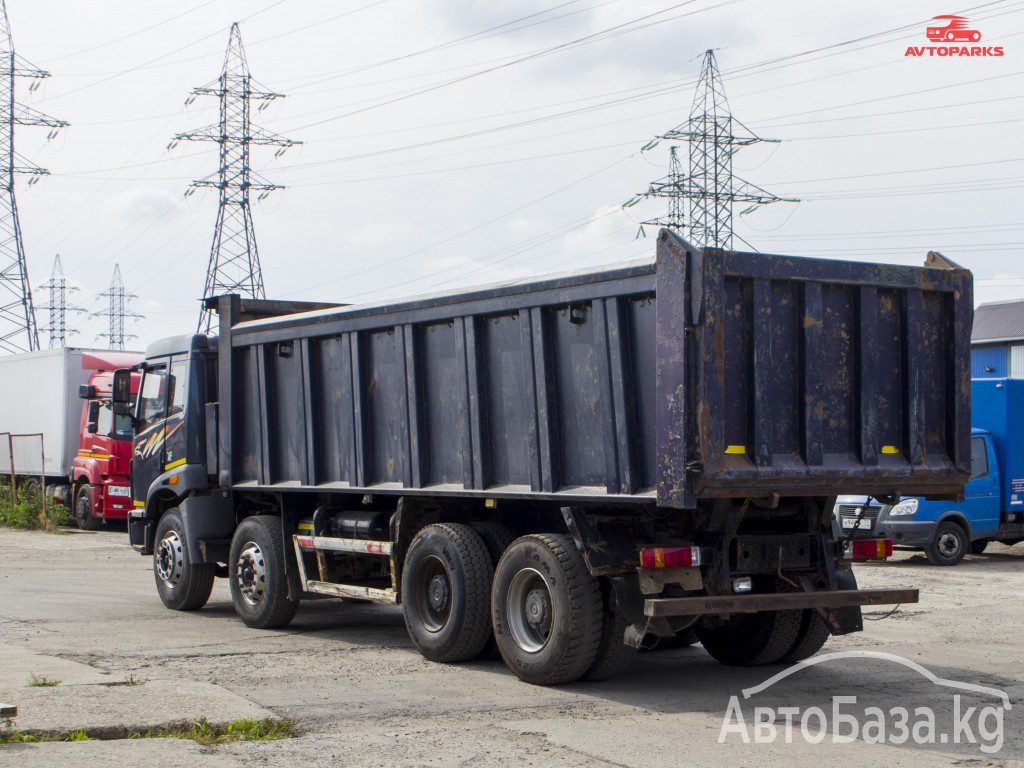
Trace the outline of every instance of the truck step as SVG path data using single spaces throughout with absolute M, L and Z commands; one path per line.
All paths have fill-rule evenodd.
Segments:
M 398 600 L 397 592 L 393 589 L 383 589 L 311 580 L 305 582 L 305 588 L 307 592 L 338 597 L 354 598 L 392 604 L 396 604 Z

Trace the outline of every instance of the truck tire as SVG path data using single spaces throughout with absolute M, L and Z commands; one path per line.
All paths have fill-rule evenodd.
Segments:
M 497 564 L 506 549 L 517 537 L 513 530 L 502 524 L 489 521 L 474 521 L 469 524 L 481 537 L 490 555 L 492 567 L 496 568 Z M 484 660 L 495 660 L 501 657 L 492 631 L 489 631 L 488 639 L 477 658 Z M 488 604 L 488 625 L 490 629 L 490 608 Z M 490 588 L 488 588 L 488 602 L 490 593 Z
M 232 600 L 237 614 L 248 627 L 263 629 L 283 627 L 293 619 L 299 603 L 288 596 L 287 564 L 280 519 L 275 516 L 252 516 L 243 520 L 236 530 L 230 548 L 228 575 Z
M 597 579 L 591 577 L 581 556 L 571 538 L 565 535 L 538 534 L 519 538 L 507 549 L 496 569 L 492 594 L 493 627 L 499 650 L 507 666 L 523 681 L 543 685 L 565 683 L 579 679 L 595 662 L 602 636 L 603 613 L 600 587 Z
M 595 682 L 609 679 L 623 672 L 632 664 L 636 657 L 637 649 L 624 643 L 624 635 L 629 622 L 617 607 L 611 604 L 614 600 L 610 587 L 603 600 L 604 606 L 600 641 L 595 659 L 588 670 L 582 676 L 582 680 Z
M 984 539 L 980 539 L 971 542 L 970 547 L 971 554 L 979 555 L 984 553 L 990 540 Z
M 697 629 L 698 638 L 710 655 L 721 663 L 731 666 L 755 666 L 778 663 L 794 645 L 801 627 L 801 610 L 786 610 L 737 615 L 714 629 L 700 624 Z
M 81 530 L 88 531 L 95 531 L 101 529 L 103 525 L 102 519 L 96 518 L 92 513 L 92 500 L 91 489 L 88 484 L 82 484 L 78 489 L 75 499 L 74 514 L 76 524 Z
M 963 558 L 968 548 L 969 544 L 966 532 L 960 525 L 948 520 L 940 523 L 937 528 L 933 541 L 925 550 L 927 558 L 933 565 L 942 566 L 952 566 L 958 564 Z
M 153 553 L 154 575 L 158 593 L 165 606 L 173 610 L 187 611 L 199 609 L 205 605 L 212 591 L 215 565 L 209 563 L 191 564 L 186 544 L 182 519 L 180 513 L 175 507 L 165 512 L 157 526 Z
M 464 661 L 476 657 L 483 649 L 491 632 L 489 620 L 489 593 L 493 572 L 490 555 L 481 536 L 466 524 L 435 524 L 422 529 L 413 540 L 405 557 L 401 593 L 405 621 L 410 638 L 423 656 L 432 661 L 447 663 Z
M 815 609 L 804 609 L 797 636 L 792 646 L 779 660 L 783 663 L 793 663 L 801 661 L 815 654 L 823 646 L 830 636 L 829 628 L 819 612 Z

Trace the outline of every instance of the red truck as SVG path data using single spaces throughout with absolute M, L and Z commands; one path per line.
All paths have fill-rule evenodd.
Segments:
M 70 507 L 75 523 L 84 530 L 96 530 L 107 520 L 125 520 L 132 505 L 130 493 L 131 425 L 125 417 L 114 417 L 110 401 L 113 371 L 141 362 L 140 353 L 67 348 L 0 357 L 0 453 L 4 453 L 0 474 L 13 473 L 22 485 L 45 484 L 48 498 Z M 132 394 L 137 391 L 139 375 L 132 376 Z

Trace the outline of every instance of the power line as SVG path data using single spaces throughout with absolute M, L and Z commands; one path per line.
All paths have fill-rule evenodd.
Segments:
M 660 140 L 688 142 L 688 172 L 684 175 L 675 145 L 670 148 L 670 167 L 668 176 L 651 184 L 646 192 L 635 196 L 624 205 L 628 208 L 648 198 L 667 198 L 670 207 L 666 216 L 646 221 L 641 226 L 641 235 L 645 225 L 660 226 L 686 231 L 688 240 L 698 247 L 713 247 L 731 250 L 733 246 L 733 204 L 747 203 L 746 212 L 783 199 L 735 176 L 733 172 L 733 156 L 739 149 L 765 140 L 750 131 L 731 114 L 713 49 L 705 52 L 700 79 L 688 120 L 645 145 L 642 151 L 652 149 Z
M 135 294 L 129 292 L 125 289 L 119 265 L 116 263 L 110 285 L 106 291 L 100 294 L 100 298 L 106 298 L 109 306 L 104 310 L 94 313 L 93 317 L 108 317 L 108 333 L 98 334 L 98 338 L 108 338 L 109 348 L 113 350 L 124 350 L 126 341 L 137 338 L 137 335 L 126 331 L 126 319 L 140 319 L 145 316 L 129 309 L 129 304 L 139 297 Z
M 203 294 L 204 299 L 224 293 L 237 293 L 254 298 L 265 298 L 265 290 L 250 208 L 250 193 L 256 191 L 260 200 L 281 187 L 263 179 L 250 168 L 250 145 L 277 146 L 277 156 L 298 142 L 274 134 L 251 124 L 251 102 L 258 101 L 262 109 L 281 94 L 254 89 L 237 21 L 231 27 L 222 73 L 215 83 L 193 90 L 190 101 L 201 95 L 217 95 L 220 106 L 220 119 L 218 124 L 175 136 L 171 146 L 182 140 L 215 142 L 219 145 L 220 165 L 216 176 L 194 181 L 186 195 L 201 187 L 212 187 L 219 190 L 218 214 Z M 200 312 L 198 331 L 208 333 L 212 330 L 215 313 L 204 305 Z
M 49 304 L 43 309 L 48 311 L 49 319 L 48 325 L 44 329 L 49 341 L 49 349 L 66 347 L 67 337 L 79 333 L 76 329 L 67 327 L 67 314 L 71 312 L 77 314 L 84 314 L 87 310 L 68 302 L 68 295 L 78 292 L 78 288 L 70 285 L 64 275 L 61 259 L 58 253 L 55 258 L 50 280 L 39 288 L 48 292 L 49 296 Z
M 29 91 L 34 91 L 49 74 L 16 55 L 7 15 L 5 0 L 0 0 L 0 82 L 0 121 L 3 131 L 0 141 L 0 172 L 4 178 L 0 204 L 0 349 L 7 352 L 34 351 L 40 348 L 35 313 L 15 195 L 15 178 L 17 174 L 27 174 L 30 187 L 48 172 L 44 169 L 23 164 L 14 149 L 15 125 L 37 125 L 51 128 L 47 138 L 52 138 L 68 123 L 46 116 L 15 101 L 15 84 L 18 77 L 29 78 Z

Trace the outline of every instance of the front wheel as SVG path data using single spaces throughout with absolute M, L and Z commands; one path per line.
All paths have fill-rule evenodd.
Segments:
M 970 543 L 971 554 L 979 555 L 984 553 L 990 541 L 986 539 L 979 539 Z
M 209 563 L 192 564 L 189 555 L 185 539 L 183 522 L 179 510 L 173 508 L 164 513 L 157 527 L 153 557 L 155 582 L 162 602 L 170 609 L 184 611 L 200 609 L 208 601 L 215 578 L 215 564 Z
M 254 516 L 245 519 L 236 531 L 231 543 L 228 574 L 232 599 L 238 615 L 247 626 L 261 629 L 282 627 L 288 624 L 296 613 L 299 601 L 290 599 L 288 594 L 287 567 L 280 519 L 274 516 Z
M 76 495 L 74 511 L 75 511 L 75 521 L 77 525 L 81 530 L 90 531 L 95 531 L 100 529 L 103 524 L 102 520 L 93 516 L 92 511 L 93 504 L 92 499 L 91 488 L 87 483 L 80 486 Z
M 603 634 L 602 598 L 599 582 L 589 574 L 585 562 L 569 536 L 540 534 L 521 537 L 508 548 L 498 564 L 492 591 L 492 614 L 494 631 L 499 650 L 508 667 L 523 681 L 543 685 L 572 682 L 583 676 L 595 662 Z
M 966 553 L 969 543 L 966 533 L 962 527 L 951 521 L 945 521 L 939 524 L 932 542 L 926 549 L 927 558 L 933 565 L 944 566 L 953 566 L 960 562 Z

